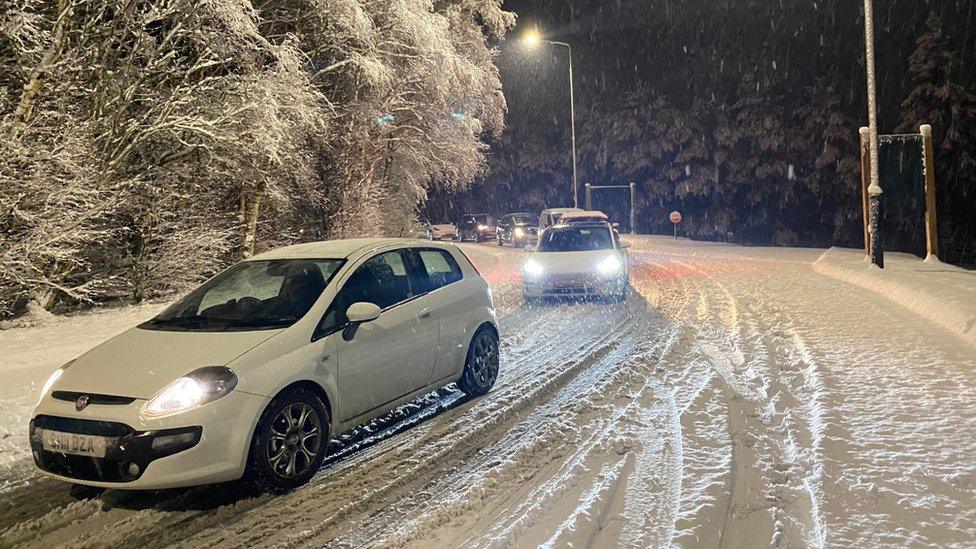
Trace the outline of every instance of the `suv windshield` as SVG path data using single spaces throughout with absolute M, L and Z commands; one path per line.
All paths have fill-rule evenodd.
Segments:
M 606 250 L 613 249 L 613 239 L 609 228 L 601 226 L 569 226 L 550 228 L 544 232 L 537 248 L 539 252 L 565 252 Z
M 291 325 L 307 313 L 344 261 L 340 259 L 290 259 L 284 260 L 246 261 L 233 266 L 207 282 L 151 320 L 139 326 L 145 329 L 171 331 L 238 331 L 283 328 Z
M 512 222 L 516 225 L 532 225 L 537 222 L 537 218 L 528 214 L 516 214 L 512 216 Z

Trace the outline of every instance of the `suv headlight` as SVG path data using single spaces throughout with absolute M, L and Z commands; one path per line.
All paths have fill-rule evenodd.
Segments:
M 221 366 L 200 368 L 173 381 L 164 387 L 143 406 L 142 411 L 143 415 L 149 417 L 158 417 L 183 412 L 206 404 L 229 394 L 237 385 L 237 376 L 229 368 Z
M 524 272 L 529 275 L 534 276 L 538 276 L 542 275 L 544 271 L 544 267 L 539 263 L 532 259 L 530 259 L 525 262 L 524 267 Z
M 598 271 L 604 274 L 608 274 L 616 272 L 621 268 L 622 264 L 620 260 L 615 256 L 610 256 L 598 264 L 597 267 Z

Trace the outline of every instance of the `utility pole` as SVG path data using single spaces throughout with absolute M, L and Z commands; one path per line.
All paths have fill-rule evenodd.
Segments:
M 575 130 L 575 117 L 574 94 L 573 76 L 572 53 L 571 46 L 567 43 L 560 43 L 552 42 L 555 44 L 565 45 L 568 51 L 569 79 L 570 112 L 571 120 L 571 137 L 572 159 L 572 170 L 573 192 L 574 207 L 578 207 L 577 165 L 576 143 Z
M 574 95 L 573 74 L 572 51 L 571 45 L 565 42 L 549 40 L 542 37 L 537 30 L 531 30 L 522 37 L 522 42 L 528 46 L 533 48 L 542 43 L 566 48 L 568 53 L 569 87 L 571 134 L 572 174 L 573 198 L 573 206 L 579 208 L 578 194 L 577 173 L 577 162 L 575 128 L 575 112 Z
M 866 62 L 869 130 L 870 178 L 870 184 L 868 188 L 870 221 L 869 228 L 871 239 L 870 251 L 872 263 L 880 268 L 884 268 L 884 255 L 882 225 L 883 210 L 881 201 L 882 189 L 879 183 L 878 160 L 878 138 L 876 106 L 875 61 L 873 31 L 873 11 L 872 0 L 864 0 Z

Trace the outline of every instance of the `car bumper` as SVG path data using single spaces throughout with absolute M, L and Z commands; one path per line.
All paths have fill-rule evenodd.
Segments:
M 253 427 L 268 401 L 265 397 L 234 391 L 221 399 L 190 411 L 162 418 L 146 419 L 139 414 L 139 409 L 145 401 L 140 399 L 129 405 L 92 405 L 78 413 L 72 403 L 46 397 L 36 411 L 30 425 L 30 442 L 35 463 L 42 474 L 68 482 L 104 488 L 133 489 L 163 489 L 221 482 L 239 479 L 244 473 Z M 43 449 L 41 429 L 103 437 L 106 442 L 105 457 L 81 456 Z
M 514 244 L 526 245 L 531 244 L 536 244 L 538 240 L 538 235 L 529 233 L 521 235 L 511 235 L 504 239 L 507 242 Z
M 556 297 L 587 297 L 616 296 L 625 292 L 628 282 L 626 274 L 602 275 L 590 273 L 547 275 L 535 277 L 524 277 L 524 295 L 529 298 Z

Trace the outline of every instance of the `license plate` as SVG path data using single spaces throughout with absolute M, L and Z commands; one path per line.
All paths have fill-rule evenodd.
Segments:
M 108 438 L 104 437 L 47 430 L 43 430 L 41 434 L 43 449 L 48 451 L 101 458 L 105 457 Z

